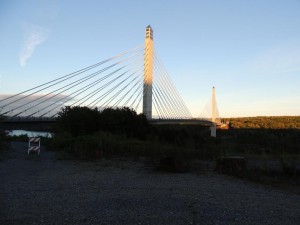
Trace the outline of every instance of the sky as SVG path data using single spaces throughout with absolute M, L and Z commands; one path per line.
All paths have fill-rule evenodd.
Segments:
M 164 0 L 84 0 L 0 0 L 0 96 L 14 94 L 106 59 L 144 43 L 146 25 L 151 25 L 154 32 L 154 45 L 169 74 L 187 106 L 195 117 L 200 114 L 211 97 L 212 87 L 216 87 L 216 93 L 218 108 L 221 117 L 270 116 L 300 115 L 300 0 L 210 0 Z

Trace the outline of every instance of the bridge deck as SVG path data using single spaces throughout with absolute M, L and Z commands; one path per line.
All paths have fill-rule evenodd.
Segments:
M 152 124 L 156 124 L 160 125 L 169 124 L 188 125 L 210 125 L 214 124 L 212 122 L 208 120 L 194 119 L 153 119 L 149 121 Z
M 30 118 L 24 117 L 7 117 L 1 124 L 1 129 L 8 130 L 24 129 L 25 130 L 52 130 L 52 128 L 55 122 L 56 122 L 56 118 L 48 118 L 28 117 Z M 151 119 L 148 123 L 155 125 L 197 125 L 210 126 L 214 124 L 214 123 L 208 120 L 200 119 Z M 216 124 L 217 126 L 221 124 Z

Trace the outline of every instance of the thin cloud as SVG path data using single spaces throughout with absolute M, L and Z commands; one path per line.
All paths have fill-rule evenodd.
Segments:
M 47 117 L 50 113 L 51 115 L 56 113 L 63 107 L 67 105 L 67 103 L 72 103 L 75 99 L 71 96 L 63 94 L 55 95 L 51 94 L 49 95 L 37 94 L 29 96 L 21 95 L 15 96 L 7 94 L 0 94 L 0 113 L 9 112 L 4 115 L 12 116 L 17 114 L 23 112 L 20 116 L 28 116 L 32 114 L 34 116 L 38 116 L 43 115 L 45 112 Z M 3 100 L 8 98 L 8 100 Z M 18 101 L 18 99 L 22 99 Z
M 27 62 L 34 52 L 37 46 L 43 43 L 48 37 L 49 30 L 45 28 L 38 26 L 37 26 L 30 24 L 26 24 L 22 27 L 24 27 L 25 33 L 25 39 L 24 44 L 19 56 L 20 65 L 23 66 L 24 66 L 28 63 Z

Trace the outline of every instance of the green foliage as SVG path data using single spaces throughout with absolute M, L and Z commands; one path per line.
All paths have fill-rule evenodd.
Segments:
M 297 172 L 297 165 L 296 167 L 297 161 L 295 158 L 296 157 L 292 157 L 284 152 L 283 152 L 280 159 L 281 163 L 282 170 L 285 176 L 288 176 L 295 177 L 299 176 L 299 169 Z
M 82 135 L 91 134 L 99 130 L 99 114 L 100 112 L 96 109 L 91 109 L 87 107 L 80 107 L 78 106 L 72 107 L 67 106 L 61 110 L 58 114 L 58 119 L 56 125 L 56 130 L 59 132 L 69 132 L 73 136 L 77 136 Z
M 7 133 L 3 131 L 0 131 L 0 152 L 1 152 L 8 148 L 9 145 Z
M 300 116 L 272 116 L 270 117 L 251 117 L 233 118 L 223 119 L 228 121 L 230 121 L 232 128 L 241 129 L 293 129 L 300 129 Z
M 231 146 L 231 152 L 243 153 L 256 154 L 271 154 L 280 155 L 284 151 L 289 154 L 300 154 L 300 129 L 233 129 L 224 131 L 220 130 L 218 132 L 219 137 L 225 140 L 222 146 L 226 147 Z
M 219 154 L 217 148 L 219 140 L 210 138 L 208 128 L 199 126 L 184 126 L 180 125 L 176 126 L 150 126 L 144 115 L 137 115 L 136 112 L 128 108 L 117 108 L 115 109 L 109 108 L 99 111 L 96 109 L 90 109 L 86 107 L 65 107 L 59 114 L 57 125 L 57 132 L 54 138 L 53 149 L 61 149 L 76 158 L 87 159 L 91 159 L 106 155 L 121 154 L 141 156 L 160 157 L 166 157 L 171 156 L 191 159 L 196 157 L 209 158 L 213 158 Z
M 70 134 L 65 132 L 65 133 L 56 134 L 53 139 L 53 148 L 66 153 L 74 158 L 86 160 L 92 160 L 104 157 L 110 157 L 114 155 L 133 156 L 144 156 L 152 158 L 173 157 L 177 159 L 188 160 L 192 160 L 198 158 L 213 158 L 217 151 L 215 151 L 215 143 L 211 142 L 211 146 L 208 145 L 208 148 L 203 148 L 202 150 L 177 146 L 162 142 L 157 139 L 147 140 L 141 140 L 129 138 L 123 135 L 114 134 L 106 132 L 98 132 L 92 135 L 86 135 L 74 137 Z
M 61 110 L 58 114 L 58 119 L 56 127 L 57 132 L 68 132 L 74 137 L 85 135 L 89 135 L 97 132 L 102 131 L 125 135 L 130 138 L 135 137 L 141 139 L 145 139 L 147 134 L 149 130 L 149 125 L 147 120 L 142 114 L 138 115 L 131 109 L 125 107 L 123 108 L 118 108 L 114 109 L 110 108 L 105 109 L 102 111 L 98 111 L 98 109 L 91 109 L 87 107 L 71 107 L 67 106 Z
M 6 132 L 2 130 L 0 130 L 0 152 L 1 152 L 8 148 L 9 145 L 8 140 L 8 136 Z M 0 116 L 0 126 L 2 121 L 3 121 L 4 117 Z
M 218 138 L 210 138 L 208 127 L 176 125 L 163 125 L 151 126 L 142 114 L 138 115 L 131 109 L 127 108 L 105 109 L 102 111 L 85 107 L 66 107 L 59 114 L 57 125 L 57 132 L 54 138 L 54 149 L 60 149 L 77 158 L 86 159 L 92 159 L 115 154 L 120 154 L 140 156 L 161 157 L 168 157 L 194 159 L 214 159 L 227 156 L 231 154 L 271 154 L 280 155 L 283 150 L 289 154 L 299 154 L 300 146 L 300 129 L 287 129 L 286 127 L 297 126 L 298 117 L 271 117 L 237 118 L 231 120 L 232 126 L 239 129 L 222 130 L 218 130 Z M 254 127 L 275 127 L 285 121 L 289 121 L 286 126 L 285 129 L 263 129 Z M 247 127 L 247 129 L 241 129 L 242 127 Z
M 10 141 L 17 141 L 24 142 L 28 142 L 28 136 L 27 134 L 23 134 L 21 135 L 17 135 L 9 136 L 8 139 Z
M 135 137 L 141 139 L 145 139 L 147 134 L 149 131 L 149 125 L 146 117 L 142 114 L 137 115 L 135 111 L 129 108 L 125 107 L 123 108 L 118 108 L 114 109 L 110 108 L 104 109 L 100 114 L 100 118 L 99 122 L 100 128 L 103 131 L 109 132 L 117 134 L 124 134 L 131 139 Z
M 199 149 L 201 148 L 205 141 L 205 136 L 209 137 L 209 133 L 207 127 L 197 126 L 172 125 L 159 125 L 154 127 L 153 126 L 152 133 L 153 135 L 158 137 L 158 138 L 160 142 L 164 142 L 173 145 L 183 147 L 187 147 L 187 146 Z
M 28 142 L 29 140 L 29 138 L 27 134 L 21 134 L 23 135 L 19 135 L 7 136 L 7 141 L 12 142 L 16 141 L 19 142 Z M 50 146 L 52 142 L 52 138 L 51 137 L 39 136 L 35 136 L 38 137 L 41 139 L 41 144 L 44 146 Z
M 86 135 L 74 137 L 67 133 L 63 133 L 56 135 L 53 140 L 53 147 L 58 150 L 66 152 L 76 158 L 86 160 L 97 159 L 103 157 L 109 157 L 115 154 L 122 154 L 126 155 L 137 154 L 138 150 L 141 155 L 148 151 L 149 143 L 144 142 L 136 140 L 132 140 L 119 135 L 113 134 L 106 132 L 99 132 L 92 135 Z

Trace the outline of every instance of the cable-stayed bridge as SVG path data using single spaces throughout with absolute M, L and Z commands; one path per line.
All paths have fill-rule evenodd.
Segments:
M 138 113 L 143 113 L 150 122 L 166 124 L 169 123 L 182 123 L 189 124 L 194 123 L 213 125 L 221 122 L 216 102 L 215 89 L 213 88 L 212 97 L 202 114 L 197 117 L 193 117 L 173 83 L 158 54 L 154 47 L 153 34 L 153 29 L 149 26 L 146 29 L 146 35 L 144 44 L 92 65 L 63 76 L 13 95 L 7 96 L 0 100 L 0 115 L 5 116 L 7 122 L 54 121 L 62 107 L 69 106 L 84 106 L 92 108 L 96 107 L 101 110 L 106 108 L 127 107 L 134 109 Z

